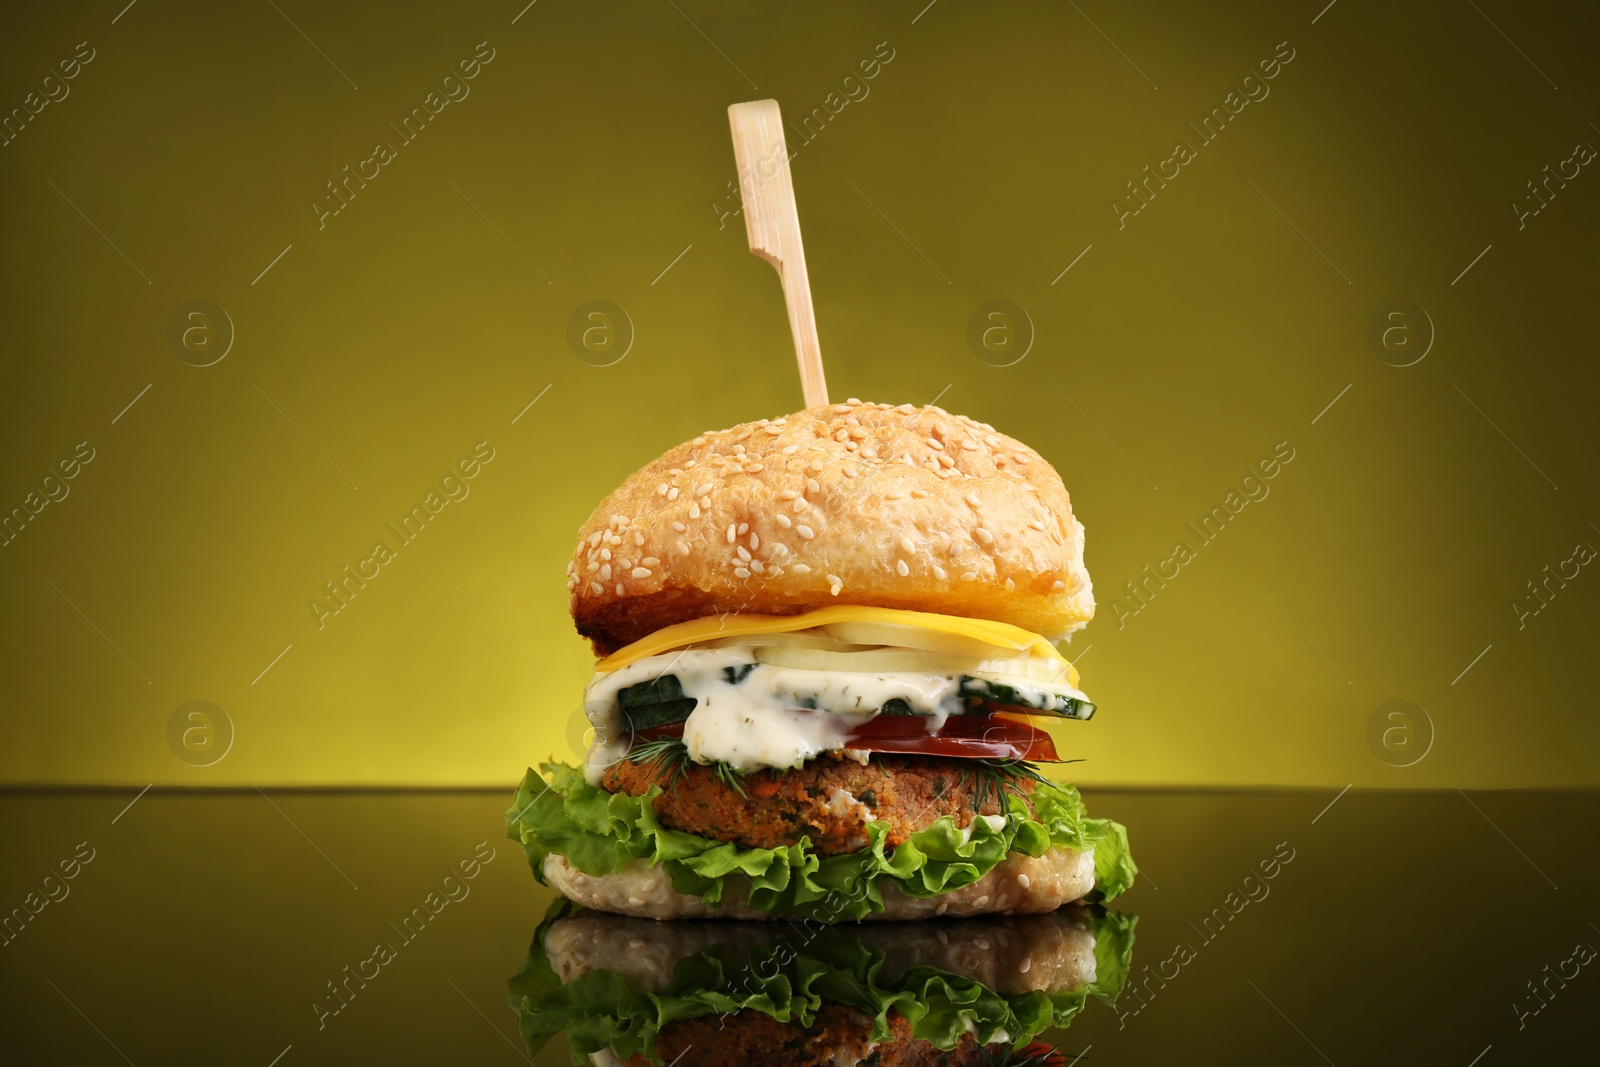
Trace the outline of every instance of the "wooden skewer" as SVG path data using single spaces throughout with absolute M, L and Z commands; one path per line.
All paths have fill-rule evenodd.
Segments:
M 774 99 L 738 103 L 728 108 L 750 252 L 771 263 L 779 273 L 786 301 L 806 407 L 826 406 L 828 397 L 790 169 L 779 106 Z

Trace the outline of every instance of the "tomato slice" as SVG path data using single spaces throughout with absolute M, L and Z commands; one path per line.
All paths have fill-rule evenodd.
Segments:
M 852 732 L 849 747 L 874 752 L 916 754 L 963 758 L 1014 759 L 1047 762 L 1061 762 L 1050 735 L 1026 722 L 1003 715 L 950 715 L 937 733 L 929 733 L 927 718 L 910 715 L 879 715 Z
M 958 758 L 1015 759 L 1037 762 L 1061 762 L 1050 735 L 1026 721 L 1003 714 L 960 714 L 949 716 L 937 733 L 928 733 L 928 717 L 913 715 L 878 715 L 850 733 L 847 747 L 868 752 L 927 755 Z M 638 731 L 636 738 L 642 741 L 681 736 L 684 723 L 673 723 Z

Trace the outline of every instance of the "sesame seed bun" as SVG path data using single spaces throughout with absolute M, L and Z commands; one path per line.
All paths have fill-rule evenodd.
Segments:
M 567 574 L 574 624 L 602 656 L 672 623 L 720 613 L 795 614 L 838 603 L 909 609 L 1008 622 L 1058 640 L 1083 626 L 1093 615 L 1092 585 L 1083 563 L 1083 533 L 1059 474 L 1034 450 L 985 424 L 933 407 L 874 405 L 853 400 L 703 435 L 670 450 L 634 474 L 604 500 L 583 527 Z
M 1037 858 L 1015 851 L 972 884 L 928 898 L 907 896 L 891 883 L 883 888 L 885 911 L 868 914 L 865 919 L 891 921 L 981 916 L 1042 914 L 1082 899 L 1096 884 L 1092 849 L 1082 852 L 1056 845 Z M 797 917 L 771 914 L 748 906 L 742 899 L 727 899 L 717 906 L 705 904 L 700 897 L 675 892 L 668 874 L 636 859 L 615 873 L 593 876 L 580 872 L 562 855 L 552 853 L 544 860 L 543 873 L 549 885 L 574 902 L 596 910 L 648 919 L 719 918 L 745 920 L 780 920 Z

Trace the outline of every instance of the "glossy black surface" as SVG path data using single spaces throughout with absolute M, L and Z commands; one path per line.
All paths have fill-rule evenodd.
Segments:
M 0 909 L 32 914 L 7 926 L 0 952 L 5 1062 L 27 1064 L 302 1064 L 527 1062 L 505 994 L 551 896 L 533 881 L 518 847 L 499 835 L 508 793 L 151 793 L 129 806 L 133 792 L 0 794 L 5 833 Z M 1600 943 L 1596 841 L 1600 802 L 1597 795 L 1327 792 L 1222 794 L 1091 792 L 1091 809 L 1127 823 L 1145 877 L 1112 907 L 1139 915 L 1131 984 L 1114 1010 L 1093 1002 L 1066 1032 L 1048 1036 L 1084 1064 L 1433 1064 L 1592 1063 L 1600 1059 L 1600 965 L 1583 962 Z M 381 942 L 394 956 L 334 1014 L 328 985 L 371 958 Z M 559 1038 L 532 1061 L 569 1063 Z M 406 915 L 432 902 L 438 913 L 401 930 Z

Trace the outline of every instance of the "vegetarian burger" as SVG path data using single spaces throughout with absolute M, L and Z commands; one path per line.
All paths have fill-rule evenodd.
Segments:
M 508 834 L 523 844 L 536 875 L 586 907 L 644 917 L 816 918 L 825 921 L 1044 912 L 1080 898 L 1109 899 L 1130 885 L 1136 872 L 1121 825 L 1087 817 L 1075 788 L 1045 779 L 1035 764 L 1060 761 L 1042 722 L 1090 718 L 1094 710 L 1057 645 L 1092 618 L 1094 596 L 1083 562 L 1083 532 L 1058 473 L 1035 451 L 985 425 L 940 409 L 847 402 L 701 435 L 645 466 L 606 498 L 583 528 L 567 575 L 574 621 L 600 657 L 584 705 L 596 734 L 583 768 L 547 763 L 545 778 L 529 771 L 507 815 Z

